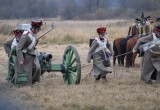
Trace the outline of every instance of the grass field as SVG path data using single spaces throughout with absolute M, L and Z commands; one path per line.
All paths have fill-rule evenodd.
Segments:
M 110 69 L 114 71 L 112 74 L 107 74 L 107 82 L 99 81 L 101 82 L 96 83 L 93 76 L 88 76 L 85 80 L 84 77 L 89 73 L 92 68 L 92 63 L 90 66 L 82 68 L 82 79 L 80 85 L 72 85 L 68 86 L 63 84 L 63 79 L 62 74 L 57 72 L 53 73 L 54 72 L 44 74 L 41 78 L 41 82 L 36 84 L 32 87 L 12 88 L 12 90 L 16 92 L 14 93 L 18 98 L 16 99 L 22 103 L 28 101 L 29 103 L 33 103 L 39 105 L 42 110 L 160 110 L 160 86 L 157 84 L 146 84 L 140 80 L 140 58 L 136 58 L 136 67 L 127 69 L 116 65 L 114 68 L 112 65 Z M 89 47 L 88 48 L 88 44 L 86 44 L 91 36 L 96 36 L 96 28 L 100 26 L 107 26 L 107 30 L 110 42 L 111 40 L 112 42 L 115 38 L 127 36 L 128 27 L 130 26 L 129 21 L 120 20 L 120 21 L 111 20 L 99 21 L 49 21 L 48 19 L 47 24 L 51 24 L 51 22 L 54 22 L 56 26 L 55 30 L 48 34 L 46 38 L 40 43 L 44 45 L 38 45 L 38 50 L 44 52 L 53 54 L 53 63 L 61 63 L 62 59 L 63 53 L 67 45 L 61 43 L 72 43 L 77 49 L 80 55 L 81 61 L 82 66 L 88 64 L 86 60 Z M 0 72 L 0 84 L 5 84 L 9 88 L 5 79 L 7 72 L 7 57 L 2 47 L 0 47 Z M 42 31 L 39 35 L 41 35 L 46 30 L 50 28 L 44 27 Z M 8 39 L 12 37 L 1 37 L 1 41 Z M 71 42 L 67 39 L 75 39 Z M 6 23 L 10 24 L 11 20 Z M 80 44 L 74 44 L 78 42 Z M 49 45 L 53 43 L 55 45 Z M 27 107 L 23 109 L 27 110 Z
M 55 29 L 46 35 L 46 39 L 39 42 L 42 44 L 66 44 L 70 43 L 74 44 L 79 43 L 88 43 L 90 37 L 97 37 L 96 29 L 99 27 L 103 26 L 107 28 L 108 38 L 111 40 L 113 40 L 118 37 L 125 37 L 127 34 L 129 25 L 131 25 L 131 23 L 130 21 L 120 20 L 112 20 L 94 21 L 62 21 L 58 20 L 46 19 L 45 21 L 44 19 L 44 24 L 42 28 L 42 31 L 37 35 L 39 36 L 43 34 L 45 32 L 50 29 L 50 27 L 52 24 L 53 23 L 55 27 Z M 0 35 L 0 44 L 2 44 L 2 42 L 14 36 L 11 33 L 12 29 L 17 25 L 23 23 L 30 23 L 30 20 L 12 20 L 14 21 L 2 20 L 4 21 L 0 21 L 1 22 L 0 27 L 0 33 L 4 33 Z

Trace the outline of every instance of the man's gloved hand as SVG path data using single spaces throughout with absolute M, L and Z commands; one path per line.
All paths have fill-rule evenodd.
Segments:
M 132 51 L 133 53 L 137 52 L 134 48 Z

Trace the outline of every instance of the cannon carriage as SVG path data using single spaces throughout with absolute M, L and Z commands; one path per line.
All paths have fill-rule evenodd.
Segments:
M 81 64 L 79 55 L 76 49 L 72 46 L 67 46 L 65 50 L 63 56 L 63 60 L 61 64 L 52 64 L 52 54 L 48 54 L 40 52 L 38 57 L 41 68 L 41 75 L 45 73 L 46 72 L 61 72 L 63 76 L 64 83 L 67 84 L 79 84 L 81 79 Z M 11 84 L 23 84 L 27 83 L 27 74 L 25 72 L 18 74 L 16 83 L 15 82 L 15 71 L 14 66 L 16 59 L 16 53 L 15 48 L 13 48 L 10 53 L 8 63 L 8 74 L 7 81 Z M 34 72 L 34 67 L 33 70 Z

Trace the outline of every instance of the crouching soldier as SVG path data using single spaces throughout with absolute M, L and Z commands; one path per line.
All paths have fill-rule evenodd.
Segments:
M 151 34 L 150 34 L 147 36 L 139 39 L 136 44 L 133 50 L 133 52 L 139 51 L 137 50 L 139 49 L 141 50 L 140 46 L 142 46 L 144 51 L 145 51 L 142 61 L 141 68 L 141 80 L 146 81 L 144 82 L 149 83 L 153 81 L 151 80 L 156 80 L 157 83 L 160 83 L 160 40 L 159 42 L 160 38 L 160 25 L 156 25 L 154 31 L 156 32 Z M 153 40 L 154 41 L 158 41 L 158 43 L 154 44 Z M 145 45 L 144 43 L 147 43 L 148 45 L 145 46 Z M 148 47 L 153 46 L 150 48 Z M 144 44 L 143 46 L 142 44 L 143 44 Z M 144 48 L 144 46 L 146 47 Z
M 87 62 L 90 63 L 92 58 L 93 58 L 93 71 L 95 78 L 95 80 L 100 80 L 101 78 L 106 80 L 106 75 L 107 73 L 111 73 L 112 72 L 108 70 L 108 68 L 110 65 L 109 57 L 110 57 L 112 53 L 113 55 L 113 52 L 111 48 L 111 46 L 107 38 L 106 37 L 106 29 L 105 27 L 101 27 L 97 29 L 97 32 L 99 36 L 99 38 L 95 38 L 95 39 L 91 45 L 91 47 L 88 54 Z
M 19 74 L 24 73 L 27 75 L 27 83 L 28 85 L 32 85 L 33 83 L 41 81 L 40 80 L 41 70 L 38 58 L 37 57 L 38 51 L 37 53 L 35 49 L 36 39 L 36 34 L 39 32 L 42 25 L 42 20 L 32 20 L 31 23 L 31 27 L 28 31 L 24 31 L 18 44 L 16 47 L 16 52 L 17 58 L 15 64 L 15 82 L 18 83 L 18 81 L 17 79 Z
M 20 29 L 22 28 L 16 27 L 13 31 L 15 37 L 5 42 L 4 43 L 4 48 L 6 52 L 8 55 L 9 57 L 10 52 L 13 47 L 18 45 L 18 43 L 20 40 L 21 36 L 24 31 L 25 30 Z

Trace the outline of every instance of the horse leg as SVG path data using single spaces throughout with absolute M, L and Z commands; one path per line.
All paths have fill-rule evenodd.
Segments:
M 127 53 L 126 58 L 126 67 L 129 68 L 129 55 Z
M 130 60 L 129 64 L 131 68 L 133 66 L 133 62 L 132 57 L 133 57 L 133 53 L 130 53 Z
M 122 55 L 121 58 L 121 65 L 124 66 L 124 61 L 125 55 Z
M 128 68 L 132 66 L 132 54 L 134 53 L 128 53 L 126 56 L 126 67 Z M 130 52 L 131 50 L 129 43 L 128 45 L 127 43 L 126 52 Z
M 133 53 L 132 58 L 132 64 L 135 68 L 135 59 L 137 55 L 137 53 Z
M 115 50 L 114 52 L 113 61 L 113 66 L 115 66 L 116 62 L 116 61 L 117 57 L 116 59 L 117 54 Z
M 126 52 L 126 40 L 124 39 L 120 44 L 120 53 L 122 56 L 120 57 L 121 61 L 121 65 L 125 66 L 124 65 L 124 61 L 125 55 L 122 55 L 123 54 Z
M 114 67 L 116 63 L 116 58 L 117 60 L 116 56 L 118 55 L 118 51 L 115 44 L 116 41 L 114 41 L 113 46 L 114 55 L 113 62 Z
M 116 58 L 114 54 L 113 62 L 113 66 L 115 66 L 116 60 Z
M 116 59 L 118 59 L 118 64 L 121 65 L 120 59 L 121 61 L 120 56 Z

